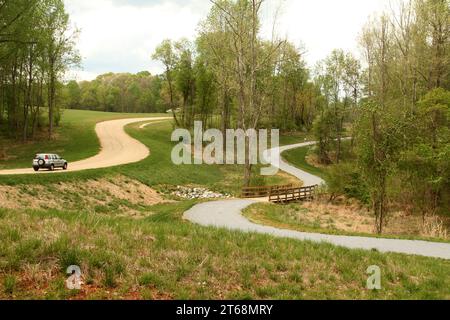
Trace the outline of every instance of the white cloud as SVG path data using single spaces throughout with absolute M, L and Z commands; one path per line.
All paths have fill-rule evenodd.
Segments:
M 64 80 L 67 81 L 74 80 L 79 81 L 83 81 L 85 80 L 90 81 L 95 79 L 99 74 L 100 73 L 86 71 L 84 70 L 70 70 L 70 71 L 66 73 L 65 78 Z
M 83 59 L 84 73 L 79 73 L 78 78 L 87 75 L 91 76 L 111 71 L 116 72 L 137 72 L 145 70 L 149 70 L 154 73 L 159 73 L 163 69 L 156 63 L 151 61 L 151 55 L 158 44 L 166 38 L 177 39 L 184 37 L 194 38 L 198 23 L 209 10 L 209 6 L 204 6 L 204 10 L 199 10 L 198 6 L 189 6 L 180 4 L 173 1 L 153 1 L 147 1 L 148 5 L 136 5 L 126 4 L 127 1 L 121 1 L 103 0 L 66 0 L 66 6 L 73 22 L 81 31 L 78 47 Z
M 166 38 L 177 39 L 184 37 L 193 39 L 196 34 L 198 23 L 205 18 L 211 5 L 209 0 L 65 0 L 67 9 L 75 25 L 81 29 L 79 47 L 83 60 L 84 69 L 76 75 L 76 79 L 91 79 L 104 72 L 136 72 L 149 69 L 153 74 L 163 71 L 158 63 L 151 61 L 151 54 L 159 43 Z M 364 22 L 372 11 L 381 9 L 390 0 L 269 0 L 269 5 L 265 7 L 264 16 L 273 16 L 281 1 L 282 10 L 278 20 L 277 32 L 297 44 L 303 43 L 307 51 L 306 59 L 311 65 L 323 58 L 334 48 L 340 48 L 356 51 L 356 38 Z M 271 22 L 267 19 L 265 30 L 267 35 L 271 29 Z
M 306 58 L 310 65 L 314 64 L 318 61 L 324 58 L 335 48 L 341 48 L 345 50 L 350 50 L 357 54 L 357 39 L 362 28 L 369 16 L 377 12 L 381 12 L 389 2 L 389 0 L 288 0 L 286 4 L 283 16 L 280 25 L 281 32 L 285 32 L 290 40 L 297 44 L 303 43 L 307 52 Z

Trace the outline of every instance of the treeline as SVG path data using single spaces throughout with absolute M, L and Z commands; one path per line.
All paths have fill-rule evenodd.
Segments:
M 349 193 L 369 202 L 372 206 L 376 217 L 376 230 L 381 233 L 386 222 L 388 212 L 399 208 L 408 212 L 422 214 L 425 224 L 426 218 L 440 212 L 448 212 L 450 205 L 450 24 L 450 2 L 446 0 L 414 0 L 398 2 L 397 7 L 369 21 L 362 32 L 360 39 L 361 50 L 364 54 L 363 68 L 341 51 L 335 51 L 323 63 L 316 80 L 326 98 L 327 108 L 315 121 L 314 132 L 320 142 L 317 151 L 318 159 L 324 164 L 335 163 L 330 172 L 330 188 L 334 195 Z M 344 136 L 351 136 L 353 140 L 343 143 L 347 146 L 342 148 Z
M 10 136 L 25 140 L 35 136 L 39 129 L 48 128 L 48 137 L 52 136 L 54 126 L 58 125 L 60 118 L 59 88 L 61 80 L 67 68 L 71 65 L 79 63 L 79 57 L 74 48 L 74 40 L 77 32 L 70 29 L 69 17 L 65 10 L 63 0 L 1 0 L 0 5 L 0 128 Z
M 63 103 L 66 108 L 73 109 L 82 109 L 111 112 L 144 113 L 158 113 L 167 111 L 167 106 L 164 102 L 164 92 L 162 91 L 163 81 L 160 76 L 153 76 L 148 72 L 143 71 L 137 74 L 122 73 L 118 74 L 110 73 L 102 75 L 91 81 L 83 81 L 79 83 L 75 81 L 71 81 L 64 86 L 63 95 Z
M 174 114 L 178 125 L 190 128 L 195 120 L 200 120 L 210 126 L 226 128 L 237 127 L 275 127 L 284 130 L 306 130 L 311 127 L 318 110 L 324 105 L 320 90 L 310 79 L 310 73 L 302 58 L 300 49 L 285 41 L 268 42 L 263 40 L 256 33 L 254 39 L 245 39 L 245 43 L 239 43 L 241 52 L 236 52 L 234 41 L 242 41 L 241 36 L 252 28 L 251 21 L 241 21 L 238 26 L 228 26 L 222 22 L 229 12 L 216 5 L 202 27 L 201 36 L 193 43 L 184 40 L 177 42 L 166 40 L 158 48 L 153 57 L 163 63 L 165 67 L 163 91 L 166 103 L 171 110 L 180 110 Z M 224 2 L 220 5 L 227 5 L 243 15 L 252 10 L 251 2 Z M 249 43 L 253 43 L 253 52 L 248 51 L 251 47 Z M 255 16 L 255 25 L 259 20 Z M 259 33 L 259 26 L 255 31 Z
M 310 80 L 310 74 L 302 58 L 301 50 L 285 40 L 274 36 L 271 41 L 263 39 L 261 31 L 261 19 L 264 0 L 213 1 L 213 6 L 208 16 L 201 24 L 198 38 L 192 43 L 185 40 L 177 42 L 166 40 L 155 51 L 153 59 L 161 61 L 165 68 L 163 89 L 165 102 L 172 111 L 177 126 L 190 128 L 195 120 L 202 120 L 204 125 L 223 129 L 234 128 L 249 129 L 274 127 L 283 130 L 306 130 L 310 129 L 316 116 L 324 106 L 324 100 L 319 87 Z M 244 175 L 244 185 L 249 185 L 251 180 L 252 166 L 247 154 Z
M 274 127 L 289 131 L 310 129 L 317 114 L 324 108 L 325 104 L 320 88 L 311 79 L 310 73 L 302 57 L 301 49 L 282 39 L 264 40 L 261 35 L 261 7 L 264 1 L 258 1 L 217 1 L 206 19 L 201 24 L 199 37 L 192 41 L 185 39 L 178 41 L 166 40 L 161 43 L 152 55 L 152 59 L 160 61 L 164 68 L 164 73 L 159 76 L 153 76 L 145 71 L 137 74 L 105 74 L 92 81 L 70 82 L 64 87 L 65 107 L 72 108 L 119 112 L 172 112 L 178 126 L 188 128 L 192 127 L 195 120 L 202 120 L 206 126 L 224 128 L 239 127 L 245 128 Z

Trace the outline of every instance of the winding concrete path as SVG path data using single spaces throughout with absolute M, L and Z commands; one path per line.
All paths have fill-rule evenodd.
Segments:
M 450 244 L 446 243 L 438 243 L 422 241 L 406 240 L 386 239 L 365 237 L 343 236 L 307 233 L 259 225 L 251 222 L 242 216 L 242 210 L 259 201 L 256 200 L 226 200 L 203 203 L 195 206 L 184 214 L 184 218 L 193 223 L 208 227 L 213 227 L 252 233 L 260 233 L 282 238 L 287 238 L 322 243 L 326 243 L 351 249 L 374 250 L 385 253 L 389 252 L 423 256 L 450 260 Z M 303 181 L 305 185 L 320 185 L 326 183 L 320 178 L 312 175 L 290 165 L 282 159 L 281 154 L 285 151 L 316 144 L 313 142 L 309 142 L 272 149 L 265 153 L 265 157 L 273 165 Z
M 303 182 L 305 186 L 310 186 L 326 184 L 324 180 L 307 172 L 301 170 L 295 167 L 284 161 L 281 155 L 286 151 L 314 145 L 317 144 L 314 142 L 307 142 L 298 144 L 274 148 L 264 152 L 264 157 L 267 163 L 271 163 L 271 165 L 285 172 L 290 174 Z
M 60 170 L 56 170 L 52 172 L 46 170 L 42 170 L 37 173 L 41 174 L 71 172 L 111 167 L 139 162 L 150 156 L 150 151 L 145 145 L 129 136 L 124 129 L 128 124 L 143 122 L 158 122 L 173 119 L 169 117 L 155 117 L 153 118 L 142 118 L 124 119 L 101 122 L 96 125 L 96 132 L 101 145 L 101 150 L 96 156 L 80 161 L 69 163 L 69 167 L 67 171 Z M 1 170 L 0 175 L 13 175 L 36 174 L 32 168 L 30 159 L 30 168 L 6 170 Z

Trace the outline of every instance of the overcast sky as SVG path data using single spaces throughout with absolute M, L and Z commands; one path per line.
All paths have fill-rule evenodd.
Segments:
M 79 80 L 90 80 L 103 73 L 110 72 L 136 72 L 147 70 L 155 74 L 159 73 L 163 70 L 159 64 L 151 60 L 151 55 L 157 45 L 166 38 L 177 39 L 184 37 L 191 39 L 195 38 L 199 22 L 206 17 L 211 5 L 209 0 L 65 0 L 67 9 L 74 24 L 81 30 L 78 46 L 83 58 L 82 70 L 73 73 L 68 77 L 75 77 Z M 370 15 L 388 6 L 390 0 L 268 0 L 263 12 L 265 17 L 273 17 L 281 5 L 281 10 L 278 17 L 277 32 L 280 36 L 284 36 L 297 45 L 303 45 L 306 51 L 305 58 L 310 66 L 327 56 L 335 48 L 340 48 L 358 53 L 356 40 L 364 23 Z M 267 18 L 265 27 L 267 36 L 272 22 Z

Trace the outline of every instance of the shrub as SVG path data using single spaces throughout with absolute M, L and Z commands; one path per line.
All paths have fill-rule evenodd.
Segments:
M 354 164 L 350 163 L 341 163 L 336 165 L 331 166 L 327 169 L 327 173 L 328 179 L 327 178 L 328 192 L 330 195 L 331 200 L 333 200 L 339 196 L 344 195 L 355 198 L 367 204 L 369 201 L 369 195 L 367 187 L 362 178 L 359 170 Z

